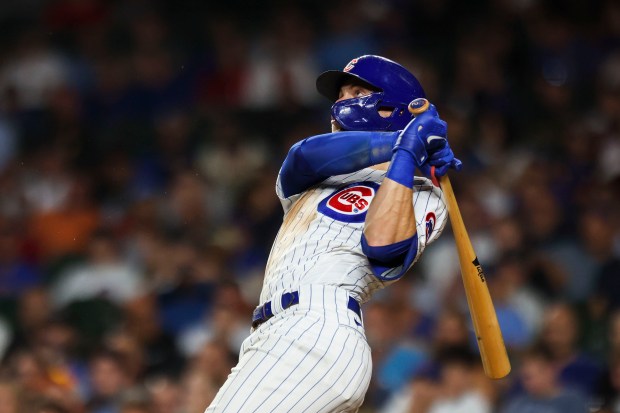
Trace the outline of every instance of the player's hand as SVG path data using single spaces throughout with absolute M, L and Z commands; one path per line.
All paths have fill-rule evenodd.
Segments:
M 419 167 L 423 174 L 430 177 L 431 173 L 431 167 L 435 165 L 435 176 L 442 176 L 446 174 L 450 168 L 459 171 L 462 169 L 462 162 L 455 157 L 447 141 L 444 146 L 433 153 L 424 164 Z
M 411 153 L 415 159 L 416 165 L 426 176 L 430 176 L 431 165 L 436 167 L 435 175 L 440 176 L 444 175 L 451 168 L 457 170 L 461 169 L 462 165 L 461 161 L 455 158 L 453 153 L 449 146 L 447 138 L 447 123 L 439 118 L 435 106 L 430 104 L 429 108 L 424 112 L 416 116 L 401 132 L 393 150 L 404 149 Z

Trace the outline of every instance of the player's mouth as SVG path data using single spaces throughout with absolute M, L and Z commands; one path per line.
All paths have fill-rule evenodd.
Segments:
M 336 120 L 332 118 L 331 121 L 331 126 L 332 132 L 338 132 L 343 130 L 341 126 Z

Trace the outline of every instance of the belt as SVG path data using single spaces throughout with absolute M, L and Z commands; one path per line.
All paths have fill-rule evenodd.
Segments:
M 252 327 L 256 328 L 274 316 L 272 309 L 272 302 L 270 301 L 254 309 L 252 320 Z M 281 298 L 282 309 L 286 309 L 299 303 L 299 292 L 295 291 L 293 292 L 283 294 Z M 361 318 L 361 312 L 360 305 L 354 298 L 349 296 L 347 307 Z

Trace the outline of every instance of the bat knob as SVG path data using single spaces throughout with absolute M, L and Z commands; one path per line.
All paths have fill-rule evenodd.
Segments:
M 408 104 L 408 109 L 411 114 L 416 115 L 420 114 L 424 112 L 429 108 L 430 104 L 428 100 L 424 98 L 417 98 L 412 101 Z

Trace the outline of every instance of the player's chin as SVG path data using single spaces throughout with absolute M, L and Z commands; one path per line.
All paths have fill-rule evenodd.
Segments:
M 338 132 L 343 131 L 343 130 L 342 126 L 336 121 L 337 120 L 331 119 L 331 128 L 332 132 Z

